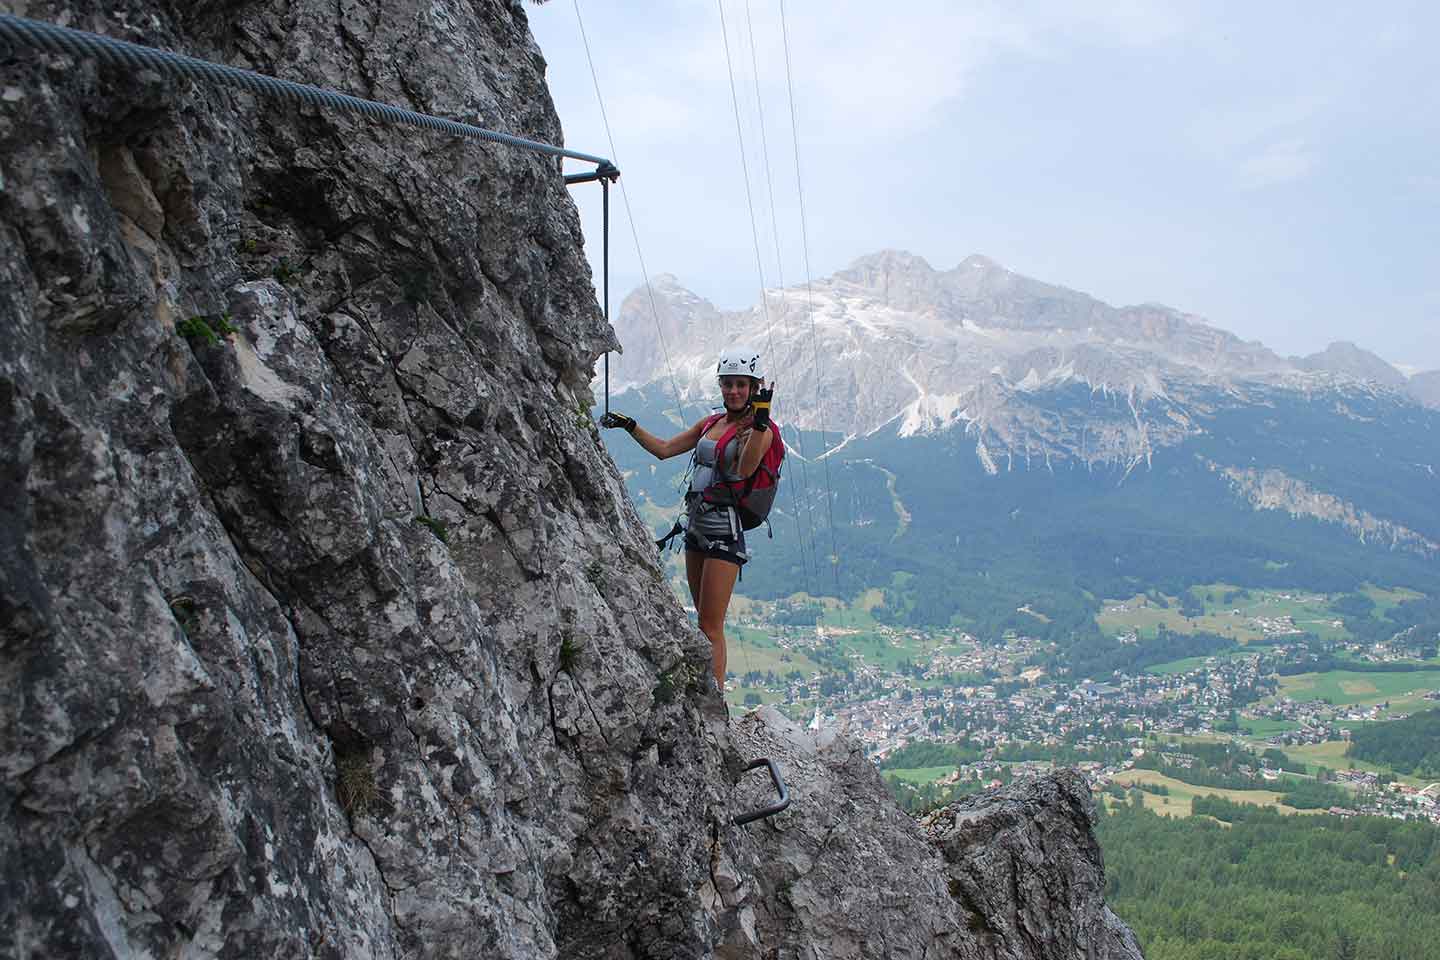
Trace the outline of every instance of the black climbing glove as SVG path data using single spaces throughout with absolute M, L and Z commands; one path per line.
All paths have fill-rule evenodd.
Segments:
M 604 414 L 600 419 L 600 425 L 607 428 L 621 428 L 633 434 L 637 424 L 636 420 L 621 413 L 611 411 Z
M 774 388 L 768 387 L 758 391 L 753 401 L 754 412 L 753 417 L 753 429 L 763 432 L 768 429 L 770 422 L 770 411 Z

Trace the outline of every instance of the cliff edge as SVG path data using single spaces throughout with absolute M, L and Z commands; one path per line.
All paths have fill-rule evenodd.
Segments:
M 616 345 L 595 304 L 575 210 L 553 160 L 75 58 L 0 46 L 0 654 L 5 686 L 0 732 L 0 954 L 18 957 L 1131 957 L 1139 952 L 1105 907 L 1083 783 L 1057 777 L 944 811 L 924 830 L 896 810 L 864 756 L 833 736 L 814 743 L 768 712 L 732 722 L 706 683 L 708 646 L 677 605 L 587 412 L 593 360 Z M 166 48 L 558 144 L 561 136 L 521 6 L 497 2 L 18 2 L 4 11 Z M 763 824 L 731 825 L 764 784 L 742 766 L 767 753 L 785 762 L 796 804 Z

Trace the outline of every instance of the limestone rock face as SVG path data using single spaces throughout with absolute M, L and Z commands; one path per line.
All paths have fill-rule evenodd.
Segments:
M 717 957 L 809 958 L 815 943 L 825 944 L 820 956 L 854 958 L 954 957 L 969 960 L 1018 960 L 1024 958 L 1135 960 L 1142 955 L 1133 935 L 1104 904 L 1102 860 L 1091 829 L 1093 810 L 1087 783 L 1070 771 L 959 800 L 915 822 L 889 803 L 887 787 L 857 744 L 827 729 L 811 735 L 767 707 L 738 720 L 733 737 L 749 753 L 779 759 L 794 800 L 783 814 L 749 825 L 726 849 L 736 866 L 719 870 L 707 895 L 729 909 L 726 939 Z M 741 781 L 741 792 L 753 806 L 765 803 L 768 780 L 757 770 Z
M 709 924 L 695 892 L 705 877 L 710 826 L 723 811 L 722 752 L 703 737 L 697 696 L 709 652 L 675 605 L 588 417 L 588 368 L 611 341 L 590 289 L 574 209 L 553 160 L 24 51 L 3 56 L 0 378 L 3 513 L 4 799 L 4 955 L 441 956 L 680 955 L 705 951 Z M 29 3 L 27 15 L 203 55 L 555 142 L 559 134 L 522 10 L 503 3 L 400 3 L 335 5 L 261 3 L 180 9 L 158 4 Z
M 710 649 L 676 603 L 587 413 L 593 361 L 614 343 L 590 287 L 575 209 L 553 162 L 540 156 L 26 50 L 0 49 L 0 805 L 0 954 L 9 957 L 641 957 L 774 956 L 774 944 L 811 943 L 812 956 L 845 956 L 872 933 L 827 902 L 889 905 L 912 882 L 928 896 L 949 890 L 938 858 L 880 793 L 861 756 L 840 765 L 811 761 L 805 797 L 870 778 L 832 817 L 837 837 L 866 847 L 877 875 L 830 879 L 802 912 L 776 886 L 799 861 L 766 846 L 769 827 L 731 827 L 755 782 L 739 770 L 762 744 L 729 733 L 723 704 L 705 685 Z M 4 9 L 558 143 L 560 134 L 521 6 L 484 0 L 160 2 L 26 2 Z M 866 833 L 878 822 L 911 839 L 889 856 Z M 941 925 L 952 955 L 966 956 L 967 932 Z
M 1378 356 L 1350 342 L 1340 341 L 1329 344 L 1325 350 L 1302 358 L 1298 363 L 1307 369 L 1327 371 L 1346 375 L 1357 379 L 1370 381 L 1394 388 L 1405 388 L 1407 377 Z

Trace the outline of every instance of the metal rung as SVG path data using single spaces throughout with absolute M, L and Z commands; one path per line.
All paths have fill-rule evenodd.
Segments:
M 790 797 L 778 766 L 774 761 L 768 758 L 760 758 L 753 761 L 745 768 L 746 772 L 762 766 L 768 767 L 770 776 L 779 798 L 776 802 L 764 807 L 738 815 L 732 821 L 733 825 L 738 826 L 774 815 L 786 809 L 790 803 Z

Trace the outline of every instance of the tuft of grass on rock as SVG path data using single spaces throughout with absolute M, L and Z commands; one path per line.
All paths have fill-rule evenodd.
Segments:
M 559 670 L 570 674 L 578 663 L 581 650 L 581 645 L 569 631 L 562 634 L 558 657 Z
M 337 797 L 343 809 L 353 816 L 368 816 L 379 798 L 378 785 L 366 752 L 337 756 Z
M 176 325 L 177 334 L 189 340 L 200 339 L 211 345 L 218 345 L 222 338 L 227 338 L 239 331 L 230 322 L 230 314 L 225 312 L 215 316 L 194 315 Z

